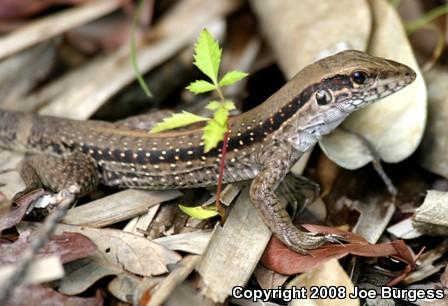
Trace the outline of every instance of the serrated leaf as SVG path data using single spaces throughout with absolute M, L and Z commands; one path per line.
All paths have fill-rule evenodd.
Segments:
M 234 70 L 236 71 L 231 71 L 226 73 L 219 82 L 219 86 L 226 86 L 231 85 L 249 75 L 247 73 L 240 71 Z
M 213 111 L 214 111 L 221 107 L 221 103 L 217 101 L 212 101 L 210 102 L 206 105 L 206 107 L 207 109 Z
M 229 111 L 222 105 L 215 111 L 214 118 L 218 123 L 219 125 L 223 126 L 227 126 L 227 120 L 229 115 Z
M 204 80 L 197 80 L 194 82 L 190 83 L 190 85 L 186 87 L 186 89 L 195 94 L 197 94 L 211 91 L 215 89 L 216 87 L 215 85 L 211 83 Z
M 210 206 L 212 209 L 205 208 L 200 206 L 192 207 L 185 206 L 179 204 L 179 208 L 186 214 L 194 218 L 203 220 L 204 219 L 208 219 L 218 215 L 218 213 L 216 209 L 216 206 Z
M 218 73 L 221 57 L 221 50 L 218 43 L 205 28 L 200 34 L 197 42 L 195 46 L 194 64 L 206 75 L 211 79 L 214 84 L 217 84 Z
M 170 117 L 165 119 L 161 122 L 157 124 L 151 129 L 150 133 L 155 133 L 167 130 L 183 127 L 197 122 L 206 121 L 210 118 L 200 116 L 184 111 L 181 113 L 174 114 Z
M 217 147 L 218 143 L 223 140 L 224 135 L 227 130 L 226 126 L 221 125 L 215 120 L 213 119 L 208 121 L 205 127 L 203 128 L 204 152 L 208 152 L 212 149 L 216 147 Z
M 224 107 L 225 108 L 230 111 L 231 110 L 232 110 L 236 109 L 236 107 L 233 101 L 228 100 L 226 101 L 225 101 L 223 105 Z

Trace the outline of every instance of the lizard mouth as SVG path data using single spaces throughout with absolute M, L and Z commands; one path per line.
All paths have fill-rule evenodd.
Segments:
M 397 70 L 390 72 L 386 75 L 381 75 L 371 87 L 370 89 L 359 93 L 358 95 L 352 97 L 341 103 L 339 109 L 344 112 L 349 113 L 367 106 L 392 94 L 399 91 L 413 82 L 416 77 L 416 73 L 412 69 L 405 65 L 399 64 L 400 65 Z

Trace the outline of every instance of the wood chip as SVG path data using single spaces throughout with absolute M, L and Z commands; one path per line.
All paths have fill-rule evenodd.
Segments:
M 253 272 L 269 240 L 271 233 L 258 216 L 249 198 L 249 189 L 245 188 L 240 194 L 235 203 L 223 227 L 218 226 L 216 227 L 209 245 L 200 262 L 198 269 L 204 283 L 203 293 L 213 301 L 222 303 L 230 295 L 231 291 L 234 286 L 245 286 Z M 245 261 L 235 260 L 237 258 L 244 258 Z
M 151 207 L 160 203 L 179 197 L 182 193 L 176 190 L 162 191 L 125 190 L 91 202 L 86 204 L 69 210 L 62 222 L 66 224 L 79 225 L 84 225 L 92 227 L 103 227 L 123 221 L 145 213 Z
M 413 217 L 409 217 L 387 228 L 387 232 L 388 232 L 398 238 L 403 239 L 414 239 L 419 237 L 423 235 L 423 234 L 413 227 L 412 222 Z
M 149 228 L 149 227 L 158 211 L 160 207 L 160 203 L 150 208 L 148 210 L 145 214 L 138 216 L 129 221 L 123 229 L 123 231 L 131 233 L 138 236 L 145 236 L 145 232 L 147 232 Z
M 170 250 L 181 251 L 193 254 L 203 254 L 210 240 L 212 235 L 212 231 L 193 231 L 195 232 L 190 232 L 169 236 L 154 239 L 154 243 L 155 242 L 165 247 Z

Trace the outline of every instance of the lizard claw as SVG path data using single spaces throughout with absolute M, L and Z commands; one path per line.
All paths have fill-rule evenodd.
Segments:
M 316 249 L 326 243 L 337 243 L 343 245 L 344 242 L 349 242 L 348 236 L 341 234 L 334 234 L 318 232 L 303 232 L 296 228 L 292 228 L 292 229 L 286 232 L 282 235 L 277 235 L 278 238 L 290 249 L 303 255 L 310 255 L 309 250 Z
M 325 238 L 326 242 L 332 243 L 336 243 L 342 245 L 345 243 L 343 242 L 348 242 L 350 241 L 348 237 L 346 235 L 340 234 L 333 234 L 323 233 L 323 234 Z

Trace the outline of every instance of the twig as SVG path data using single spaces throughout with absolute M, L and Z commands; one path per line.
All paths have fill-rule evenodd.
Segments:
M 117 9 L 121 4 L 121 0 L 107 1 L 97 1 L 73 8 L 41 18 L 31 22 L 4 36 L 0 40 L 0 59 L 4 58 L 26 48 L 76 27 L 103 16 Z
M 70 206 L 74 201 L 76 196 L 79 192 L 79 186 L 75 185 L 61 191 L 55 196 L 53 204 L 57 205 L 55 209 L 45 220 L 41 227 L 37 231 L 30 243 L 30 246 L 25 250 L 22 253 L 15 264 L 14 270 L 15 270 L 9 281 L 3 284 L 0 284 L 0 305 L 7 305 L 7 302 L 15 287 L 20 284 L 31 262 L 38 250 L 46 244 L 53 233 L 57 223 L 62 220 Z
M 350 130 L 344 127 L 341 127 L 342 130 L 353 135 L 359 139 L 365 146 L 369 152 L 373 159 L 372 164 L 375 170 L 378 174 L 386 186 L 389 193 L 395 198 L 398 192 L 392 181 L 389 177 L 384 170 L 381 163 L 381 159 L 379 154 L 371 142 L 362 135 L 356 132 Z

